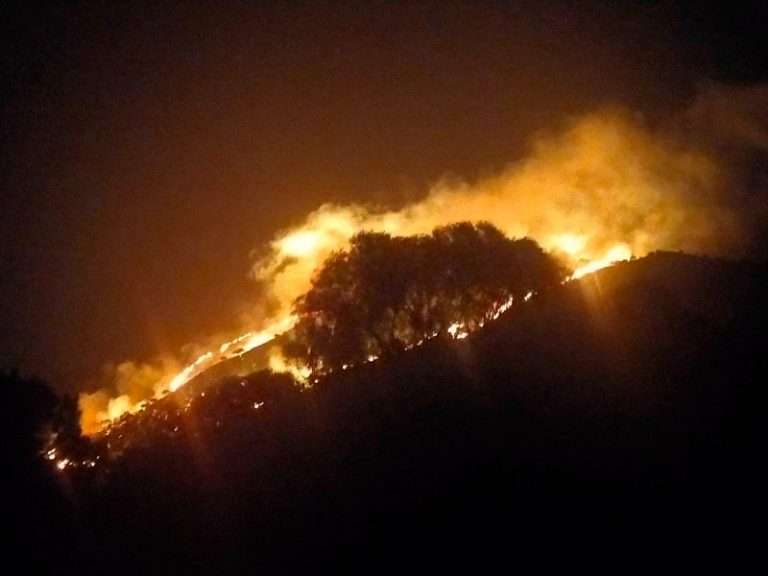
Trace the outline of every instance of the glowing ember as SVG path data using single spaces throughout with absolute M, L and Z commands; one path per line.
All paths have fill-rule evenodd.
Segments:
M 524 296 L 524 301 L 527 302 L 534 296 L 534 292 L 530 291 Z
M 446 329 L 449 335 L 453 338 L 458 340 L 466 338 L 469 334 L 463 324 L 459 323 L 454 323 Z

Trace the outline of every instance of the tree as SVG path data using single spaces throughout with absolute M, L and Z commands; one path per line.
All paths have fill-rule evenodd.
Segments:
M 81 435 L 80 416 L 77 398 L 71 395 L 57 395 L 47 383 L 36 378 L 24 378 L 14 370 L 9 372 L 0 372 L 0 387 L 4 395 L 0 417 L 0 460 L 6 469 L 21 477 L 38 467 L 42 461 L 43 452 L 55 447 L 58 459 L 65 458 L 72 461 L 81 461 L 92 453 L 90 442 Z
M 2 459 L 6 469 L 16 467 L 25 467 L 37 458 L 43 445 L 42 433 L 52 420 L 57 404 L 57 397 L 48 384 L 39 379 L 21 377 L 17 371 L 0 372 L 0 387 L 4 396 L 0 411 L 0 438 L 2 453 Z
M 393 237 L 385 233 L 363 232 L 352 237 L 349 250 L 335 252 L 326 261 L 313 280 L 310 290 L 294 302 L 294 312 L 300 317 L 284 352 L 288 357 L 307 365 L 315 373 L 321 373 L 377 357 L 391 355 L 408 348 L 427 338 L 446 333 L 455 324 L 470 330 L 477 328 L 512 299 L 519 300 L 529 291 L 543 291 L 560 283 L 566 276 L 566 270 L 531 239 L 511 240 L 491 224 L 462 222 L 435 229 L 430 236 Z

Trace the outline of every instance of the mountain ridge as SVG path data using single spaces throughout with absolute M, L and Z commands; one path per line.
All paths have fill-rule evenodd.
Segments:
M 268 572 L 388 570 L 400 567 L 486 569 L 592 567 L 597 571 L 679 569 L 749 566 L 758 543 L 753 505 L 761 490 L 757 481 L 761 385 L 767 375 L 760 351 L 764 343 L 766 266 L 670 253 L 659 253 L 608 268 L 535 298 L 461 341 L 437 338 L 394 358 L 331 373 L 307 391 L 289 385 L 287 377 L 260 373 L 207 388 L 200 409 L 192 408 L 180 435 L 156 436 L 136 445 L 80 487 L 85 517 L 98 519 L 100 545 L 114 553 L 156 555 L 169 563 L 239 572 L 241 566 L 259 567 Z

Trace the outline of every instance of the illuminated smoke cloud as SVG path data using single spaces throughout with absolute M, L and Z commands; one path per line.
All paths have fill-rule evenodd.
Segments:
M 288 311 L 293 300 L 308 289 L 312 272 L 334 250 L 344 248 L 351 233 L 362 230 L 384 231 L 399 235 L 429 233 L 434 227 L 461 220 L 489 221 L 511 237 L 531 236 L 546 248 L 566 254 L 574 264 L 607 258 L 613 260 L 644 255 L 654 250 L 672 250 L 719 255 L 743 253 L 749 239 L 735 205 L 728 203 L 726 190 L 733 181 L 725 165 L 702 148 L 675 137 L 673 130 L 653 134 L 638 117 L 620 109 L 609 109 L 577 119 L 559 134 L 541 136 L 533 143 L 531 155 L 494 176 L 474 183 L 442 182 L 434 186 L 424 200 L 395 211 L 381 212 L 361 206 L 324 206 L 308 216 L 304 223 L 283 233 L 270 244 L 270 252 L 255 263 L 251 274 L 263 284 L 280 312 Z
M 259 319 L 251 319 L 241 333 L 224 338 L 189 359 L 185 368 L 170 359 L 153 366 L 124 363 L 116 368 L 111 385 L 95 393 L 80 395 L 84 430 L 93 431 L 99 421 L 136 408 L 139 401 L 178 387 L 220 359 L 219 352 L 229 346 L 244 349 L 261 344 L 291 326 L 291 303 L 309 288 L 312 275 L 332 251 L 345 248 L 351 235 L 366 230 L 405 235 L 430 233 L 435 227 L 458 221 L 490 221 L 510 237 L 530 236 L 548 250 L 557 251 L 583 272 L 632 256 L 641 257 L 654 250 L 673 250 L 721 256 L 742 256 L 759 247 L 767 213 L 764 192 L 768 176 L 763 168 L 768 147 L 768 87 L 738 88 L 710 86 L 701 91 L 693 106 L 663 128 L 650 129 L 639 116 L 620 108 L 605 109 L 570 121 L 562 131 L 540 135 L 533 143 L 529 155 L 492 176 L 472 183 L 451 181 L 437 182 L 422 200 L 395 211 L 382 211 L 362 205 L 339 206 L 325 205 L 307 216 L 304 222 L 277 235 L 254 262 L 250 274 L 261 286 L 261 300 L 254 308 L 264 312 Z
M 152 364 L 127 361 L 116 365 L 105 366 L 100 380 L 109 384 L 93 393 L 82 393 L 79 398 L 79 405 L 82 412 L 81 425 L 84 432 L 88 434 L 98 431 L 105 420 L 113 420 L 125 413 L 135 411 L 143 401 L 157 396 L 167 389 L 173 375 L 181 366 L 172 359 L 165 359 Z

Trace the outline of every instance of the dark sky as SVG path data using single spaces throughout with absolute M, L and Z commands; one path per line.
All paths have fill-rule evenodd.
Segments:
M 700 81 L 750 83 L 766 80 L 766 20 L 758 5 L 722 15 L 716 7 L 679 7 L 676 2 L 509 2 L 343 3 L 201 2 L 79 2 L 55 5 L 28 1 L 0 7 L 0 364 L 51 379 L 59 388 L 75 390 L 105 362 L 176 352 L 183 343 L 231 326 L 255 290 L 247 277 L 250 251 L 322 203 L 359 201 L 396 206 L 423 196 L 431 182 L 447 172 L 472 179 L 519 157 L 532 133 L 609 102 L 637 108 L 650 119 L 662 118 L 689 101 Z

